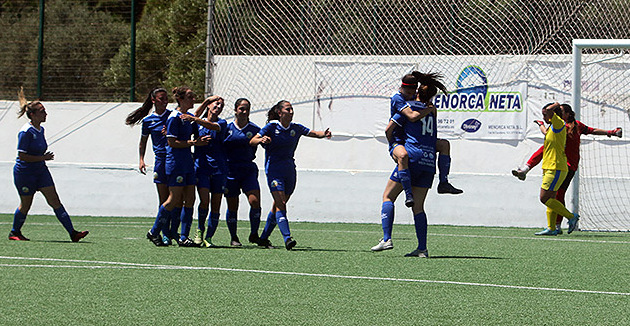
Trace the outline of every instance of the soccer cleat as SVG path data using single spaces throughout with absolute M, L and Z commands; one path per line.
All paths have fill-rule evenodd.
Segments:
M 261 247 L 268 249 L 273 249 L 275 248 L 270 241 L 270 240 L 261 238 L 258 242 L 258 246 Z
M 371 250 L 376 252 L 377 251 L 381 251 L 386 250 L 393 249 L 393 246 L 392 239 L 385 241 L 382 238 L 377 245 L 372 247 Z
M 520 169 L 516 169 L 518 170 L 512 170 L 512 175 L 518 178 L 519 180 L 524 181 L 526 178 L 526 172 Z
M 172 239 L 165 235 L 162 237 L 162 241 L 165 246 L 168 246 L 172 245 Z
M 257 243 L 261 240 L 260 239 L 257 233 L 251 233 L 249 236 L 249 242 L 252 243 L 259 244 Z
M 31 240 L 27 238 L 19 231 L 10 231 L 8 238 L 9 240 L 22 241 L 29 241 Z
M 557 231 L 558 230 L 552 230 L 548 228 L 545 228 L 545 229 L 539 232 L 535 233 L 535 235 L 550 236 L 556 236 L 558 234 Z
M 558 235 L 564 234 L 563 233 L 563 232 L 560 226 L 561 225 L 556 225 L 556 230 Z
M 196 235 L 193 241 L 194 243 L 198 245 L 202 245 L 203 243 L 203 237 L 204 231 L 199 229 L 196 230 Z
M 448 182 L 440 182 L 438 185 L 437 192 L 440 194 L 459 194 L 463 193 L 463 190 L 459 189 L 458 189 L 453 186 Z
M 71 236 L 71 237 L 72 242 L 77 242 L 88 235 L 89 233 L 89 231 L 84 231 L 78 232 L 80 231 L 73 230 Z M 158 237 L 159 239 L 159 236 Z
M 236 237 L 232 239 L 231 240 L 230 245 L 234 247 L 238 247 L 242 246 L 242 244 L 239 239 L 240 238 Z
M 406 254 L 405 253 L 405 257 L 414 257 L 425 258 L 429 258 L 428 250 L 425 249 L 425 250 L 416 249 L 410 253 Z
M 204 239 L 201 245 L 203 247 L 207 248 L 211 248 L 218 247 L 211 242 L 211 238 L 207 238 L 205 239 Z
M 579 215 L 577 213 L 573 213 L 573 218 L 569 219 L 568 224 L 568 232 L 566 233 L 570 234 L 577 229 L 579 219 Z
M 285 246 L 286 250 L 292 250 L 292 248 L 298 243 L 291 237 L 289 237 L 285 242 Z
M 181 247 L 200 247 L 200 245 L 196 244 L 194 241 L 187 237 L 183 239 L 180 238 L 178 241 L 178 245 Z
M 146 236 L 155 246 L 165 246 L 164 242 L 163 242 L 161 237 L 158 235 L 154 235 L 149 231 Z
M 415 203 L 413 197 L 410 197 L 406 198 L 405 202 L 405 206 L 410 208 L 414 206 Z

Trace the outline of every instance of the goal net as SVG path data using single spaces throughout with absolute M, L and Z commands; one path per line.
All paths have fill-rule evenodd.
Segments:
M 580 227 L 584 230 L 630 231 L 630 158 L 630 147 L 627 140 L 630 117 L 630 40 L 574 40 L 574 59 L 573 104 L 578 110 L 575 115 L 588 126 L 604 129 L 622 127 L 626 134 L 621 139 L 590 135 L 582 137 L 581 150 L 581 159 L 574 191 L 577 191 L 578 208 L 581 216 Z

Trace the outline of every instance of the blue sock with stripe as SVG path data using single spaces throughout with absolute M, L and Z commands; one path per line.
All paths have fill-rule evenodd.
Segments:
M 170 215 L 170 238 L 175 239 L 179 238 L 178 237 L 179 229 L 181 221 L 181 215 L 182 207 L 176 207 L 171 211 Z
M 68 214 L 62 204 L 59 208 L 53 210 L 57 218 L 70 235 L 72 235 L 72 231 L 74 231 L 74 229 L 72 223 Z
M 276 221 L 281 233 L 283 236 L 285 243 L 287 240 L 291 235 L 288 221 L 286 215 L 286 211 L 282 211 L 278 210 L 276 213 Z
M 422 212 L 414 215 L 414 222 L 415 230 L 418 241 L 418 250 L 427 250 L 427 217 L 425 212 Z
M 410 174 L 408 169 L 404 169 L 402 170 L 398 170 L 398 176 L 403 187 L 403 189 L 405 193 L 406 199 L 409 200 L 409 199 L 413 200 L 412 185 L 411 186 Z
M 215 233 L 218 227 L 219 221 L 220 213 L 216 212 L 211 212 L 210 214 L 210 218 L 208 221 L 208 228 L 207 233 L 205 238 L 207 239 L 211 239 Z
M 258 230 L 260 225 L 261 219 L 261 208 L 250 208 L 249 214 L 250 226 L 250 232 L 253 234 L 258 234 Z
M 260 237 L 262 239 L 268 239 L 269 237 L 276 225 L 276 214 L 271 211 L 270 211 L 267 217 L 265 226 L 262 233 Z
M 189 237 L 191 226 L 192 226 L 194 210 L 193 207 L 183 207 L 182 211 L 181 212 L 181 230 L 180 239 L 183 240 Z
M 206 221 L 208 216 L 209 210 L 206 208 L 202 208 L 200 205 L 198 208 L 198 229 L 202 231 L 205 231 L 206 227 Z
M 393 229 L 394 213 L 394 203 L 390 201 L 384 201 L 382 204 L 381 216 L 381 220 L 384 237 L 383 235 L 383 239 L 385 241 L 391 239 L 392 229 Z
M 226 221 L 228 229 L 232 239 L 234 239 L 238 238 L 237 235 L 237 211 L 233 211 L 227 210 L 226 217 Z
M 17 208 L 14 214 L 14 218 L 13 222 L 12 231 L 22 232 L 21 231 L 22 226 L 25 222 L 27 216 L 24 214 L 18 209 Z
M 451 159 L 450 155 L 439 155 L 438 158 L 438 164 L 437 164 L 439 172 L 439 181 L 442 182 L 448 182 L 448 176 L 450 172 L 450 169 Z
M 160 205 L 154 224 L 150 231 L 151 235 L 156 235 L 165 228 L 166 228 L 166 224 L 172 213 L 172 211 L 168 211 L 163 205 Z

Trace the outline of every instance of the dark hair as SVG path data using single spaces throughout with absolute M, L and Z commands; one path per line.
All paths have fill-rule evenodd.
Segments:
M 174 97 L 178 104 L 180 103 L 180 99 L 183 99 L 190 88 L 185 86 L 182 86 L 178 87 L 174 87 L 172 90 Z
M 558 106 L 556 106 L 553 111 L 560 117 L 562 117 L 562 110 L 560 105 Z M 555 103 L 547 103 L 547 104 L 543 106 L 543 110 L 547 109 L 548 108 L 554 104 Z
M 155 99 L 158 93 L 162 92 L 167 93 L 166 89 L 160 87 L 156 87 L 150 91 L 141 107 L 140 107 L 129 114 L 124 122 L 128 125 L 133 125 L 139 123 L 144 117 L 148 115 L 153 106 L 153 99 Z
M 417 77 L 420 84 L 418 88 L 418 95 L 421 101 L 428 101 L 437 94 L 439 88 L 444 94 L 449 94 L 446 88 L 442 82 L 443 76 L 438 73 L 429 72 L 431 73 L 418 73 Z M 421 87 L 426 86 L 428 87 Z
M 567 119 L 564 123 L 568 124 L 567 131 L 567 137 L 572 137 L 573 135 L 573 130 L 574 130 L 576 126 L 574 122 L 576 121 L 575 118 L 575 113 L 572 109 L 572 107 L 568 104 L 561 104 L 560 107 L 564 113 L 568 115 Z M 564 115 L 562 115 L 563 120 L 564 119 Z
M 284 104 L 289 102 L 285 100 L 281 100 L 272 107 L 270 109 L 267 114 L 267 123 L 273 120 L 279 120 L 280 116 L 279 117 L 279 112 Z
M 244 98 L 240 98 L 236 100 L 234 108 L 236 109 L 237 108 L 240 106 L 242 102 L 246 102 L 250 104 L 251 106 L 251 102 L 248 99 Z
M 28 102 L 25 97 L 23 89 L 24 88 L 22 86 L 18 92 L 18 99 L 20 106 L 18 112 L 18 118 L 22 117 L 25 113 L 27 116 L 27 118 L 31 119 L 31 114 L 38 110 L 37 109 L 40 103 L 39 101 Z
M 415 90 L 418 86 L 418 84 L 421 73 L 417 71 L 412 71 L 411 73 L 407 74 L 402 77 L 402 83 L 401 87 Z

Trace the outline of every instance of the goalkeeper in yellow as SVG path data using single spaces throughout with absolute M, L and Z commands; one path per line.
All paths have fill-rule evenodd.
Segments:
M 543 157 L 542 161 L 543 177 L 540 195 L 540 200 L 547 208 L 547 228 L 534 234 L 539 235 L 557 235 L 556 224 L 556 214 L 566 217 L 569 221 L 568 234 L 572 233 L 576 229 L 579 218 L 578 214 L 569 212 L 565 206 L 555 198 L 557 192 L 567 175 L 568 171 L 567 158 L 565 152 L 566 137 L 567 133 L 564 121 L 560 118 L 561 114 L 560 104 L 556 102 L 545 105 L 542 110 L 542 114 L 545 122 L 551 124 L 545 136 Z

